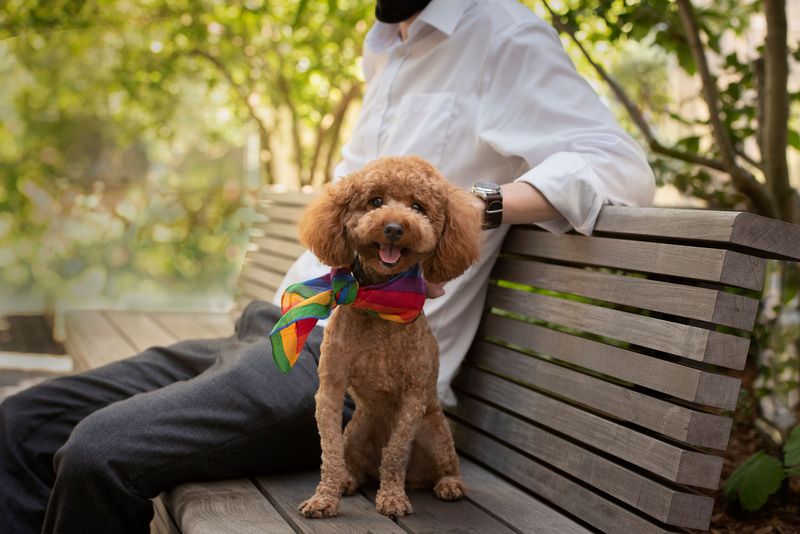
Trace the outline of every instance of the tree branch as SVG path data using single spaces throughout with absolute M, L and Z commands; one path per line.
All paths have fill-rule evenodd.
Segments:
M 271 154 L 270 142 L 271 136 L 267 126 L 258 114 L 256 109 L 250 102 L 249 97 L 251 93 L 247 87 L 235 81 L 231 72 L 223 62 L 216 57 L 203 50 L 197 49 L 191 49 L 187 54 L 204 58 L 210 62 L 221 72 L 228 82 L 235 90 L 246 107 L 250 116 L 255 122 L 259 131 L 262 146 L 262 150 L 265 149 Z M 271 157 L 265 163 L 267 178 L 266 183 L 272 183 L 275 176 L 274 167 L 274 163 Z
M 786 4 L 785 0 L 764 0 L 767 31 L 764 51 L 763 122 L 760 129 L 763 137 L 763 152 L 764 169 L 768 185 L 776 202 L 781 219 L 790 222 L 798 222 L 798 215 L 795 211 L 795 192 L 789 182 L 789 174 L 786 153 L 788 142 L 789 99 L 788 90 L 788 53 Z
M 624 108 L 647 142 L 651 150 L 656 153 L 689 163 L 700 165 L 719 171 L 726 172 L 726 168 L 721 161 L 705 157 L 699 154 L 668 147 L 662 144 L 655 136 L 641 111 L 628 95 L 619 83 L 598 63 L 593 59 L 588 51 L 577 38 L 574 31 L 559 20 L 559 15 L 552 9 L 547 1 L 543 0 L 544 5 L 551 15 L 554 27 L 559 31 L 568 35 L 578 48 L 587 61 L 609 87 L 616 98 Z
M 731 177 L 734 187 L 748 198 L 755 209 L 760 214 L 776 218 L 778 214 L 771 194 L 762 184 L 758 182 L 753 174 L 737 164 L 736 157 L 736 150 L 728 130 L 722 120 L 721 113 L 722 112 L 716 79 L 710 70 L 696 20 L 693 6 L 689 0 L 676 0 L 680 17 L 685 30 L 688 44 L 702 83 L 702 93 L 708 109 L 712 133 L 718 147 L 725 170 Z
M 283 74 L 283 62 L 279 55 L 280 60 L 277 75 L 277 84 L 280 91 L 283 96 L 291 118 L 292 136 L 295 155 L 295 163 L 297 167 L 297 174 L 300 185 L 305 185 L 303 178 L 304 171 L 303 156 L 303 150 L 298 113 L 291 95 L 291 90 L 288 81 Z
M 362 85 L 356 82 L 343 97 L 338 106 L 333 121 L 329 130 L 328 141 L 329 145 L 325 164 L 324 168 L 326 181 L 330 181 L 333 177 L 333 171 L 334 159 L 339 145 L 341 129 L 348 109 L 352 102 L 361 96 L 362 92 Z

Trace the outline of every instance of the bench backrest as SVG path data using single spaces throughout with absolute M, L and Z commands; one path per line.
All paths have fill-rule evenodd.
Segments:
M 677 527 L 708 529 L 714 501 L 708 494 L 719 486 L 723 459 L 719 452 L 727 447 L 740 386 L 739 372 L 744 368 L 768 258 L 800 259 L 800 228 L 744 213 L 673 209 L 605 207 L 592 237 L 569 235 L 558 237 L 530 226 L 511 228 L 495 267 L 479 334 L 454 385 L 460 404 L 448 410 L 458 449 L 572 516 L 603 531 L 668 532 Z M 260 211 L 269 219 L 257 224 L 240 281 L 242 299 L 271 298 L 283 274 L 302 249 L 297 243 L 296 223 L 309 196 L 297 194 L 269 194 Z

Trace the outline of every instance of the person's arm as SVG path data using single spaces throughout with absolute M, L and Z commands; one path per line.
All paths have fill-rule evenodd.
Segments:
M 647 205 L 654 194 L 654 177 L 641 148 L 620 126 L 586 81 L 576 72 L 555 31 L 542 20 L 524 22 L 494 40 L 483 72 L 478 120 L 479 137 L 499 153 L 519 161 L 518 174 L 513 182 L 502 187 L 504 207 L 503 220 L 505 224 L 536 223 L 559 234 L 571 229 L 590 235 L 602 204 Z

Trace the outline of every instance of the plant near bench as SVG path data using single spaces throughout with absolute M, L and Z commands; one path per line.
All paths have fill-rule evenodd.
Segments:
M 756 511 L 765 505 L 770 496 L 779 490 L 784 481 L 796 476 L 800 476 L 800 425 L 796 425 L 790 433 L 783 447 L 783 461 L 763 451 L 756 452 L 736 469 L 724 484 L 724 494 L 728 499 L 737 500 L 745 511 Z

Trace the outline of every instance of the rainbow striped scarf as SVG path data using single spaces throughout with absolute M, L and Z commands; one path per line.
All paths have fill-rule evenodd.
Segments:
M 426 296 L 426 286 L 418 265 L 380 284 L 360 287 L 350 268 L 336 268 L 324 276 L 289 286 L 283 294 L 281 303 L 283 315 L 268 336 L 271 342 L 274 361 L 280 370 L 285 373 L 294 365 L 309 334 L 319 320 L 328 318 L 337 305 L 350 305 L 391 322 L 408 323 L 413 321 L 420 315 Z

